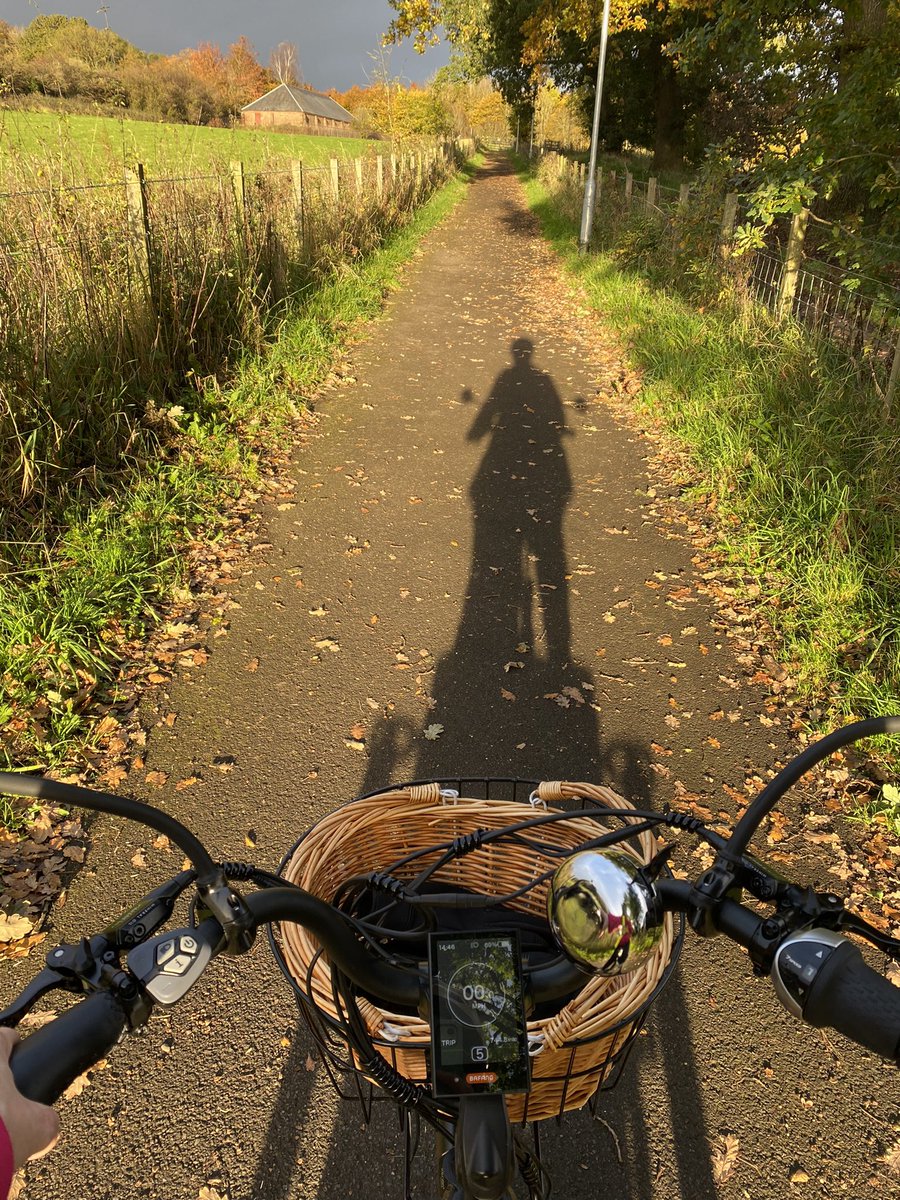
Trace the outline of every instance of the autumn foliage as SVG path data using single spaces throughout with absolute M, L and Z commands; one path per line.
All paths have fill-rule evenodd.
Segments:
M 108 29 L 96 29 L 83 19 L 53 15 L 36 17 L 29 26 L 19 30 L 0 20 L 0 98 L 52 98 L 70 108 L 105 106 L 160 119 L 206 124 L 227 124 L 238 110 L 273 86 L 276 81 L 260 63 L 248 38 L 242 37 L 224 51 L 209 42 L 172 56 L 146 54 Z

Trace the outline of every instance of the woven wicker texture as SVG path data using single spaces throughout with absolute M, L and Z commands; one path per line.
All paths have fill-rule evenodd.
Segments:
M 483 829 L 499 828 L 536 816 L 535 808 L 507 801 L 442 798 L 438 784 L 385 792 L 345 805 L 318 823 L 300 843 L 283 874 L 292 882 L 330 902 L 341 884 L 350 878 L 386 868 L 408 854 Z M 511 1120 L 540 1120 L 583 1105 L 600 1087 L 613 1055 L 628 1041 L 632 1018 L 653 993 L 662 978 L 675 941 L 675 922 L 668 914 L 663 937 L 647 963 L 629 975 L 588 978 L 583 989 L 552 1018 L 529 1022 L 529 1037 L 544 1043 L 532 1060 L 532 1090 L 528 1096 L 507 1097 Z M 560 861 L 523 846 L 495 843 L 447 863 L 434 877 L 446 883 L 490 895 L 503 895 L 528 884 Z M 428 1077 L 429 1025 L 417 1016 L 397 1014 L 360 999 L 360 1010 L 380 1053 L 405 1077 L 424 1082 Z M 287 923 L 281 930 L 284 956 L 295 982 L 325 1016 L 336 1018 L 329 966 L 314 938 L 301 926 Z M 593 784 L 552 782 L 539 785 L 538 796 L 547 803 L 584 798 L 618 810 L 632 807 L 612 790 Z M 599 821 L 580 817 L 539 827 L 541 842 L 570 849 L 604 832 Z M 548 883 L 543 882 L 515 901 L 511 907 L 544 917 Z M 655 838 L 645 831 L 637 836 L 641 854 L 622 842 L 619 846 L 647 863 L 659 847 Z M 409 880 L 439 855 L 421 857 L 394 874 Z

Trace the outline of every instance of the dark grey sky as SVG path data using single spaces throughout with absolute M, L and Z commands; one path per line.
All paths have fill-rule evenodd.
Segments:
M 312 87 L 345 89 L 353 84 L 364 84 L 373 65 L 368 53 L 376 51 L 393 14 L 387 0 L 128 0 L 108 0 L 110 27 L 145 51 L 172 53 L 206 40 L 225 47 L 244 33 L 252 42 L 263 64 L 278 41 L 292 41 L 298 45 L 304 78 Z M 104 18 L 97 11 L 103 0 L 0 0 L 0 18 L 16 25 L 28 24 L 38 12 L 86 17 L 92 24 L 102 25 Z M 419 57 L 408 44 L 391 51 L 391 73 L 421 83 L 448 60 L 448 49 L 442 44 Z

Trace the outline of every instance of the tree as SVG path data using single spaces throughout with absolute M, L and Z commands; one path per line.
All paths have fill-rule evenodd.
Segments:
M 249 103 L 263 95 L 270 85 L 269 76 L 257 60 L 252 45 L 246 37 L 242 36 L 230 46 L 225 62 L 227 96 L 230 108 L 235 112 Z
M 202 42 L 197 47 L 184 52 L 184 59 L 190 71 L 209 87 L 215 90 L 225 92 L 227 77 L 227 71 L 225 59 L 219 46 L 208 42 Z
M 601 5 L 595 0 L 443 0 L 390 0 L 398 14 L 388 33 L 394 39 L 410 35 L 419 49 L 435 38 L 438 23 L 443 21 L 450 41 L 472 62 L 491 75 L 505 100 L 522 116 L 530 117 L 538 86 L 549 79 L 566 91 L 580 91 L 587 107 L 592 106 L 600 32 Z M 618 91 L 623 99 L 611 128 L 619 131 L 612 141 L 630 140 L 654 145 L 658 167 L 679 166 L 686 150 L 688 125 L 696 109 L 703 104 L 708 84 L 697 75 L 685 87 L 665 47 L 689 25 L 703 19 L 710 0 L 614 0 L 610 54 L 610 96 L 618 72 Z
M 296 86 L 302 84 L 302 75 L 300 69 L 298 47 L 292 42 L 280 42 L 271 53 L 269 64 L 269 68 L 272 75 L 279 83 L 291 86 Z

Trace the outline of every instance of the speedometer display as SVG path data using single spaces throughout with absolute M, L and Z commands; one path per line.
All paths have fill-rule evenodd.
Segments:
M 436 1096 L 485 1092 L 521 1092 L 529 1089 L 529 1065 L 519 944 L 516 933 L 465 933 L 450 935 L 430 934 L 433 1072 L 433 1086 Z
M 479 962 L 467 962 L 456 970 L 447 985 L 447 1003 L 452 1014 L 464 1024 L 473 1027 L 480 1027 L 495 1021 L 500 1017 L 506 1004 L 505 982 L 503 976 L 494 968 Z

